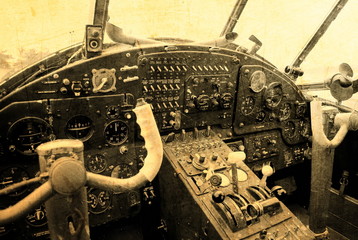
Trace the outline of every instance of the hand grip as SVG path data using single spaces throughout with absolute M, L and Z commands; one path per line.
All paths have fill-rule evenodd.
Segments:
M 142 186 L 148 182 L 152 181 L 157 174 L 160 168 L 162 162 L 163 154 L 163 148 L 161 139 L 150 105 L 145 102 L 144 99 L 138 99 L 136 108 L 133 110 L 137 117 L 137 122 L 141 129 L 141 134 L 145 141 L 145 147 L 147 150 L 147 156 L 144 161 L 144 165 L 136 175 L 126 179 L 119 179 L 101 175 L 87 172 L 87 183 L 92 186 L 103 189 L 116 192 L 121 192 L 132 189 L 138 188 Z
M 339 127 L 339 129 L 337 133 L 333 139 L 329 140 L 326 136 L 323 130 L 322 111 L 321 102 L 317 100 L 313 100 L 311 103 L 311 119 L 313 138 L 318 144 L 324 147 L 329 148 L 336 148 L 343 140 L 349 129 L 350 121 L 352 113 L 341 113 L 336 115 L 335 121 L 335 125 Z

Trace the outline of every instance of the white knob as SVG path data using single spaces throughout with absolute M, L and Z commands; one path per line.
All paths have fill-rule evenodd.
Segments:
M 246 156 L 245 152 L 237 151 L 239 152 L 233 152 L 229 153 L 228 158 L 228 163 L 231 164 L 236 164 L 237 168 L 238 167 L 242 166 L 243 162 L 246 158 Z
M 266 183 L 267 177 L 271 176 L 274 172 L 273 168 L 269 165 L 264 165 L 261 170 L 263 175 L 262 179 L 260 181 L 259 186 L 262 187 L 266 187 Z

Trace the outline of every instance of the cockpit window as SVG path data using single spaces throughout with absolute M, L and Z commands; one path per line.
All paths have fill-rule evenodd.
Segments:
M 43 1 L 26 1 L 20 4 L 15 2 L 8 7 L 1 10 L 0 19 L 6 23 L 0 30 L 3 37 L 1 41 L 2 47 L 0 54 L 0 77 L 9 71 L 26 67 L 29 63 L 42 58 L 49 54 L 79 42 L 83 41 L 86 23 L 90 23 L 93 12 L 87 9 L 93 9 L 94 1 L 90 4 L 85 0 L 65 2 L 52 0 L 43 5 Z M 174 1 L 158 0 L 154 1 L 142 0 L 135 1 L 127 0 L 111 0 L 109 7 L 110 22 L 123 29 L 124 33 L 139 37 L 154 38 L 173 37 L 198 41 L 203 41 L 214 39 L 219 36 L 237 0 L 222 1 L 218 0 L 181 0 Z M 336 1 L 332 0 L 298 0 L 292 1 L 278 0 L 274 1 L 256 0 L 249 0 L 234 30 L 239 35 L 235 42 L 239 45 L 250 49 L 253 43 L 247 39 L 253 34 L 264 44 L 258 53 L 278 67 L 281 71 L 295 59 L 299 52 L 321 23 Z M 340 63 L 347 62 L 354 68 L 355 61 L 358 51 L 354 45 L 358 34 L 354 27 L 354 23 L 358 22 L 357 16 L 358 2 L 350 1 L 344 8 L 303 64 L 302 68 L 306 74 L 298 80 L 305 82 L 321 82 L 328 76 L 337 69 Z M 104 42 L 110 42 L 107 36 Z

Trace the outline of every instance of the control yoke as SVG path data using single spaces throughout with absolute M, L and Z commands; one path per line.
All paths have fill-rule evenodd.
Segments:
M 322 120 L 322 111 L 321 102 L 315 99 L 311 103 L 312 128 L 313 138 L 317 140 L 317 143 L 323 147 L 328 148 L 336 148 L 343 140 L 345 136 L 350 129 L 354 131 L 358 129 L 358 114 L 356 111 L 349 113 L 341 113 L 337 114 L 334 120 L 334 125 L 339 128 L 338 132 L 332 140 L 329 140 L 326 136 L 323 129 Z
M 331 179 L 333 168 L 333 160 L 332 149 L 336 148 L 343 140 L 349 130 L 358 130 L 358 113 L 354 111 L 350 113 L 338 113 L 335 117 L 334 124 L 339 130 L 332 140 L 329 140 L 325 134 L 323 127 L 322 107 L 320 100 L 314 99 L 311 103 L 311 113 L 312 135 L 313 139 L 312 144 L 311 179 L 311 188 L 309 212 L 310 210 L 309 228 L 318 236 L 323 236 L 327 235 L 326 226 L 329 207 L 329 201 L 326 200 L 329 198 L 329 188 L 331 184 Z
M 141 129 L 141 134 L 145 141 L 145 146 L 147 150 L 147 156 L 144 161 L 144 165 L 136 175 L 126 179 L 121 179 L 104 176 L 86 171 L 82 161 L 77 161 L 83 159 L 83 144 L 80 140 L 73 140 L 69 139 L 52 141 L 42 144 L 37 148 L 40 158 L 48 158 L 46 167 L 43 161 L 40 160 L 40 168 L 48 170 L 49 176 L 48 180 L 23 199 L 14 205 L 0 211 L 0 226 L 14 221 L 27 214 L 36 207 L 49 199 L 56 194 L 67 195 L 73 194 L 86 185 L 99 188 L 110 191 L 122 192 L 141 187 L 148 182 L 152 181 L 159 171 L 162 162 L 163 154 L 163 150 L 161 138 L 150 106 L 142 99 L 138 99 L 136 108 L 133 110 L 137 117 L 137 122 Z M 76 155 L 77 152 L 82 155 L 72 157 L 64 156 L 52 161 L 54 154 L 62 155 L 67 153 L 62 150 L 71 148 L 82 150 L 82 151 L 74 151 L 69 154 Z M 19 188 L 11 186 L 0 191 L 0 195 L 6 194 Z

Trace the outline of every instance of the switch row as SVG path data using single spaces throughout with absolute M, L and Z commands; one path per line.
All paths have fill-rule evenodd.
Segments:
M 177 84 L 160 85 L 156 84 L 158 85 L 153 85 L 143 86 L 143 91 L 146 92 L 163 91 L 169 91 L 180 90 L 180 86 Z

